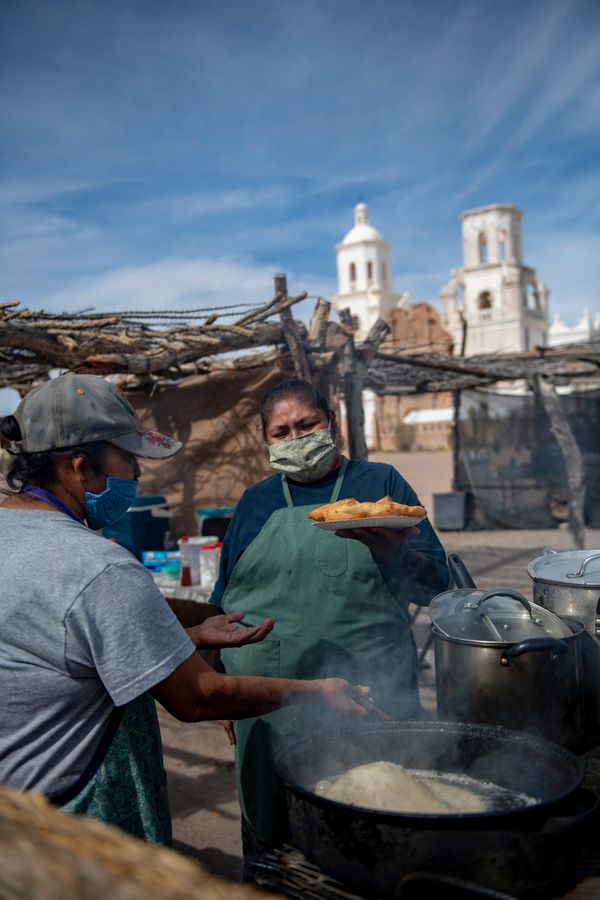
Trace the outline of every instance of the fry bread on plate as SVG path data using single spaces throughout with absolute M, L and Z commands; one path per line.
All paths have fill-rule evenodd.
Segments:
M 374 502 L 359 502 L 353 498 L 341 500 L 321 506 L 309 513 L 308 517 L 318 522 L 326 522 L 350 520 L 356 519 L 388 517 L 392 516 L 422 518 L 428 514 L 423 506 L 413 506 L 397 503 L 388 496 Z

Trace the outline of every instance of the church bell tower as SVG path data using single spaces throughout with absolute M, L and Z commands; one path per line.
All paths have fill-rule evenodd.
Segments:
M 369 222 L 369 210 L 366 204 L 360 202 L 354 209 L 354 226 L 336 247 L 338 292 L 330 298 L 335 310 L 349 308 L 356 325 L 356 339 L 363 340 L 378 317 L 388 321 L 400 298 L 392 291 L 391 246 Z
M 523 265 L 521 242 L 521 210 L 512 205 L 495 205 L 462 212 L 463 268 L 452 270 L 452 278 L 440 293 L 444 324 L 454 339 L 454 353 L 460 353 L 463 331 L 463 319 L 466 324 L 466 340 L 465 355 L 526 351 L 537 345 L 546 346 L 548 334 L 548 305 L 549 291 L 545 284 L 537 279 L 535 269 Z

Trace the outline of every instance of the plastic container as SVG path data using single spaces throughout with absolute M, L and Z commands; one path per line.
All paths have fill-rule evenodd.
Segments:
M 179 551 L 161 551 L 142 551 L 142 564 L 152 572 L 161 572 L 168 568 L 170 571 L 174 571 L 175 566 L 179 571 L 180 565 L 181 555 Z
M 221 552 L 222 542 L 216 542 L 214 543 L 208 543 L 203 546 L 201 552 L 201 585 L 204 587 L 212 587 L 215 583 L 218 577 Z
M 202 584 L 201 571 L 201 552 L 204 546 L 208 544 L 214 544 L 216 539 L 215 536 L 184 536 L 179 539 L 178 543 L 181 555 L 181 582 L 182 586 Z

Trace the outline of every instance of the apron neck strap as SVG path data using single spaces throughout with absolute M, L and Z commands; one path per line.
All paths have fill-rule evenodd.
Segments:
M 61 512 L 69 516 L 82 525 L 84 521 L 71 509 L 50 492 L 36 485 L 31 484 L 27 484 L 21 488 L 21 492 L 34 497 L 53 506 Z
M 345 456 L 342 456 L 337 478 L 334 485 L 330 500 L 329 502 L 337 502 L 349 461 Z M 294 505 L 289 486 L 287 476 L 283 473 L 281 476 L 283 493 L 288 507 L 293 507 Z

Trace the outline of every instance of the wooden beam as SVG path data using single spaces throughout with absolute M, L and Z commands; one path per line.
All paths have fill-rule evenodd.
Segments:
M 311 381 L 311 372 L 307 357 L 302 344 L 302 341 L 297 329 L 290 310 L 287 308 L 281 310 L 280 317 L 282 324 L 283 335 L 293 360 L 296 377 L 304 380 Z M 282 299 L 287 297 L 287 278 L 285 274 L 277 274 L 274 279 L 275 285 L 275 291 Z
M 308 296 L 306 291 L 299 294 L 292 296 L 276 294 L 275 298 L 264 306 L 257 310 L 255 310 L 236 322 L 235 325 L 253 325 L 281 312 L 281 309 L 287 308 L 303 300 Z
M 377 352 L 379 346 L 388 333 L 392 332 L 389 324 L 384 321 L 380 316 L 372 326 L 364 341 L 360 345 L 360 354 L 363 362 L 367 367 Z
M 162 351 L 152 354 L 139 353 L 135 354 L 119 353 L 94 354 L 80 359 L 80 364 L 105 373 L 114 373 L 126 371 L 141 375 L 158 373 L 172 367 L 205 357 L 247 348 L 280 343 L 284 340 L 282 325 L 278 323 L 262 323 L 252 327 L 252 337 L 244 337 L 229 333 L 221 336 L 212 334 L 194 336 L 196 343 L 185 350 L 180 350 L 176 352 Z M 302 327 L 295 323 L 297 329 Z
M 569 502 L 569 513 L 568 526 L 574 548 L 582 550 L 585 546 L 584 511 L 585 495 L 585 479 L 582 455 L 553 384 L 542 377 L 536 375 L 532 380 L 532 388 L 538 395 L 547 414 L 551 430 L 557 441 L 565 462 Z
M 507 370 L 491 371 L 478 366 L 467 365 L 451 362 L 447 359 L 439 360 L 418 355 L 398 354 L 385 351 L 377 351 L 377 357 L 386 360 L 417 367 L 428 368 L 468 375 L 473 375 L 493 381 L 502 380 L 511 380 L 515 378 L 515 373 Z

